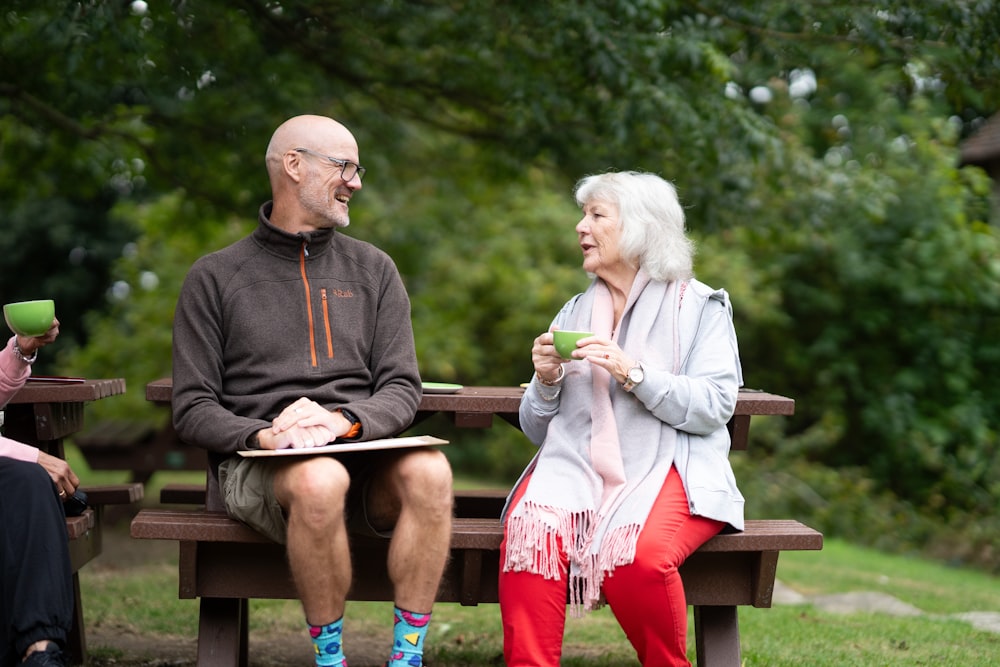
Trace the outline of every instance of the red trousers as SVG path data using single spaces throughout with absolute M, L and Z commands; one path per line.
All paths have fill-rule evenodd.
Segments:
M 686 494 L 678 473 L 672 467 L 638 539 L 635 559 L 630 565 L 617 567 L 604 582 L 603 591 L 609 605 L 636 652 L 642 667 L 691 666 L 686 656 L 687 632 L 687 604 L 678 568 L 690 554 L 721 530 L 723 522 L 690 515 Z M 561 580 L 546 580 L 543 576 L 525 572 L 500 572 L 499 597 L 504 635 L 504 656 L 507 667 L 559 667 L 561 654 L 568 595 L 567 578 L 568 560 L 563 552 Z M 514 497 L 512 507 L 521 501 L 526 482 Z M 501 564 L 506 559 L 506 537 L 501 546 Z

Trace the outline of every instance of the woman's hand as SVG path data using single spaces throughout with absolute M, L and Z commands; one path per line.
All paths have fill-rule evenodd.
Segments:
M 615 341 L 595 336 L 580 339 L 577 349 L 572 354 L 575 359 L 585 359 L 593 365 L 606 369 L 618 383 L 622 384 L 626 382 L 628 371 L 635 366 L 636 362 L 625 353 Z
M 40 348 L 55 341 L 59 334 L 59 321 L 54 317 L 52 325 L 45 333 L 39 336 L 31 337 L 17 335 L 17 346 L 26 357 L 31 357 Z
M 539 378 L 544 382 L 553 383 L 557 381 L 561 375 L 560 371 L 561 365 L 564 361 L 554 347 L 552 331 L 559 328 L 554 326 L 548 331 L 535 338 L 532 348 L 532 360 L 535 371 Z
M 579 340 L 576 348 L 571 354 L 573 360 L 583 360 L 607 370 L 620 385 L 627 381 L 627 372 L 637 364 L 620 347 L 616 342 L 597 336 L 591 336 Z M 554 348 L 552 332 L 559 328 L 554 326 L 549 332 L 542 334 L 535 339 L 532 349 L 532 359 L 535 370 L 541 379 L 552 382 L 558 379 L 560 365 L 566 362 Z
M 64 501 L 68 498 L 73 495 L 81 482 L 65 460 L 59 458 L 48 454 L 39 450 L 37 461 L 48 473 L 53 482 L 57 487 L 60 499 Z

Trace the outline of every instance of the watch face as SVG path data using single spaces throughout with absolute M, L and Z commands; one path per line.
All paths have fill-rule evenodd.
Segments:
M 644 377 L 644 374 L 641 368 L 636 367 L 629 370 L 628 377 L 629 381 L 634 384 L 641 383 Z

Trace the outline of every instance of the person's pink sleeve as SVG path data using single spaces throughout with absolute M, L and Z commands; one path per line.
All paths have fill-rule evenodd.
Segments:
M 5 457 L 17 460 L 29 462 L 37 462 L 39 450 L 32 446 L 28 445 L 0 436 L 0 457 Z
M 23 386 L 30 373 L 30 366 L 17 359 L 13 351 L 13 346 L 16 338 L 12 336 L 8 341 L 6 346 L 0 350 L 0 408 Z M 0 456 L 30 462 L 38 462 L 38 449 L 34 447 L 0 436 Z
M 31 373 L 31 367 L 18 359 L 14 353 L 13 348 L 16 337 L 12 336 L 8 341 L 6 346 L 0 350 L 0 406 L 5 405 L 10 398 L 22 387 Z

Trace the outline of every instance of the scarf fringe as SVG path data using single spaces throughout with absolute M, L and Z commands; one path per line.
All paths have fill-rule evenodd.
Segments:
M 573 512 L 525 501 L 506 520 L 506 557 L 503 567 L 505 572 L 528 572 L 541 575 L 550 580 L 561 580 L 561 551 L 565 549 L 572 563 L 578 554 L 581 537 L 588 533 L 593 520 L 593 511 Z
M 561 580 L 561 553 L 564 549 L 569 559 L 569 612 L 574 617 L 582 616 L 584 612 L 599 609 L 605 604 L 601 590 L 605 577 L 612 576 L 616 567 L 630 564 L 634 561 L 641 524 L 633 523 L 618 527 L 607 534 L 601 542 L 599 553 L 590 551 L 595 525 L 593 511 L 573 512 L 524 501 L 506 521 L 506 558 L 502 569 L 506 572 L 527 572 L 543 576 L 547 580 Z

